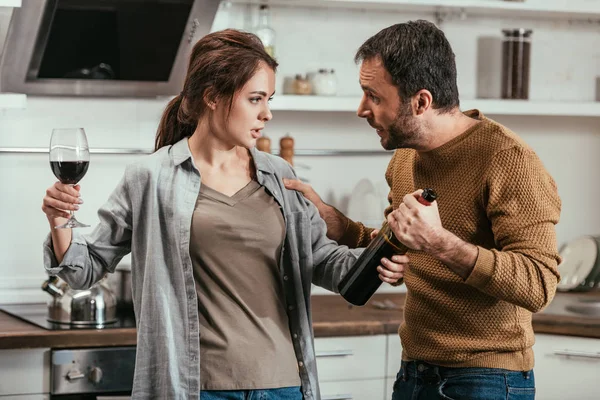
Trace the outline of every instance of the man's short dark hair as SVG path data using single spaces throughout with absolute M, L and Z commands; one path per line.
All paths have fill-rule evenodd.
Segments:
M 455 56 L 445 34 L 431 22 L 423 20 L 418 20 L 393 25 L 382 30 L 367 40 L 358 50 L 355 57 L 356 63 L 380 57 L 386 70 L 390 73 L 393 82 L 399 89 L 399 94 L 402 100 L 406 101 L 420 90 L 427 89 L 433 94 L 433 108 L 442 113 L 450 111 L 459 105 L 459 97 L 456 79 L 457 75 L 456 71 Z

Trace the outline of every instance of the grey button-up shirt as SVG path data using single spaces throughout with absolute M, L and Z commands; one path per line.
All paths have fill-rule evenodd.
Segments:
M 47 271 L 62 278 L 74 289 L 88 288 L 114 269 L 123 256 L 132 252 L 132 290 L 137 327 L 137 353 L 132 399 L 198 399 L 200 388 L 200 359 L 198 307 L 189 248 L 192 215 L 201 184 L 201 177 L 193 162 L 187 138 L 171 146 L 167 146 L 127 167 L 124 176 L 105 204 L 98 212 L 100 222 L 90 234 L 84 235 L 73 229 L 72 243 L 59 266 L 54 255 L 50 236 L 44 244 L 44 261 Z M 333 291 L 359 255 L 359 250 L 349 250 L 326 237 L 326 226 L 314 205 L 305 199 L 301 193 L 284 189 L 282 178 L 297 178 L 292 168 L 283 159 L 252 149 L 258 182 L 265 187 L 282 207 L 286 225 L 286 235 L 280 262 L 281 273 L 294 348 L 298 363 L 305 400 L 320 399 L 313 339 L 310 301 L 311 282 Z

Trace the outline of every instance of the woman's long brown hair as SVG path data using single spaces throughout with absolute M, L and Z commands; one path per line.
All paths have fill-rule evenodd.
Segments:
M 199 120 L 206 113 L 208 108 L 207 103 L 218 100 L 228 102 L 230 109 L 235 93 L 239 90 L 250 80 L 262 62 L 275 71 L 278 65 L 276 61 L 266 52 L 261 41 L 256 35 L 232 29 L 228 29 L 208 34 L 200 39 L 194 46 L 190 56 L 188 69 L 182 92 L 168 103 L 162 116 L 158 129 L 155 142 L 155 151 L 166 145 L 172 145 L 185 137 L 190 137 L 195 130 Z

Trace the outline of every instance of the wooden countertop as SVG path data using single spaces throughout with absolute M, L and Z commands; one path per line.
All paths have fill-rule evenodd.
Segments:
M 320 295 L 313 296 L 313 321 L 315 336 L 322 337 L 391 334 L 396 333 L 403 317 L 404 294 L 376 294 L 366 307 L 356 307 L 348 305 L 340 296 Z M 136 345 L 136 331 L 132 328 L 121 328 L 98 330 L 74 330 L 50 331 L 20 320 L 0 311 L 0 349 L 33 348 L 61 348 L 123 346 Z M 600 338 L 600 318 L 581 317 L 565 314 L 552 305 L 544 312 L 533 315 L 533 327 L 535 332 Z M 600 300 L 600 293 L 582 295 L 558 293 L 553 304 L 559 305 L 567 299 L 577 296 L 594 296 Z

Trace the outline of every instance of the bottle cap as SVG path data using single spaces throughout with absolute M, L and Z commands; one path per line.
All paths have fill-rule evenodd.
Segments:
M 425 189 L 424 189 L 421 195 L 422 198 L 428 202 L 431 203 L 436 200 L 438 196 L 436 192 L 432 189 L 431 188 L 427 188 Z

